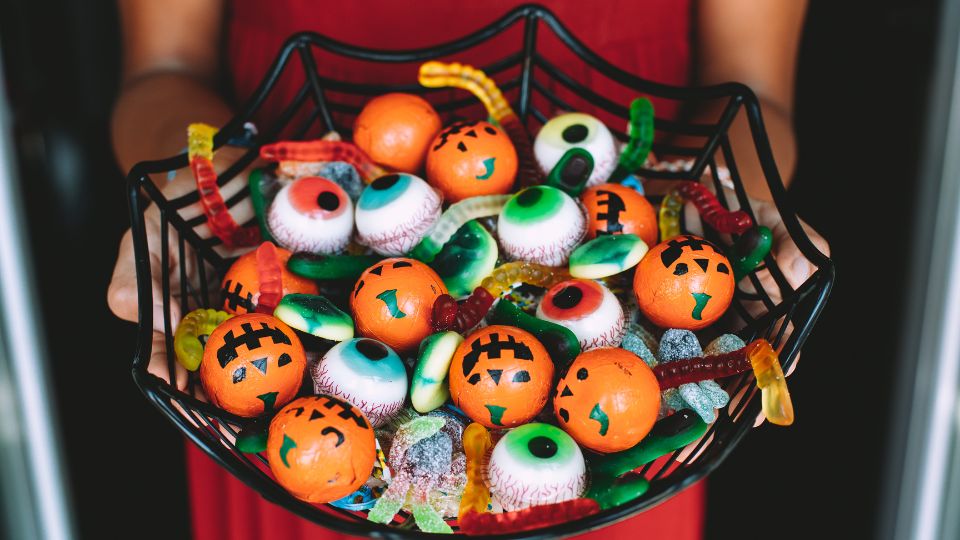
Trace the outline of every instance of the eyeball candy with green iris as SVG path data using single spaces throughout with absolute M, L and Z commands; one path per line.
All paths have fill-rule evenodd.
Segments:
M 554 426 L 541 423 L 530 423 L 511 430 L 497 442 L 489 458 L 488 476 L 491 495 L 499 501 L 505 511 L 514 511 L 533 506 L 562 502 L 580 497 L 586 489 L 586 469 L 584 459 L 580 449 L 574 440 L 562 430 Z
M 439 194 L 420 177 L 404 173 L 384 175 L 373 181 L 363 192 L 358 200 L 355 215 L 359 242 L 386 256 L 397 256 L 405 254 L 413 248 L 435 224 L 440 217 L 442 200 Z
M 268 225 L 272 235 L 280 245 L 292 251 L 305 251 L 313 253 L 336 253 L 344 249 L 349 242 L 353 230 L 354 220 L 353 203 L 342 187 L 328 179 L 314 176 L 297 179 L 281 189 L 268 210 Z
M 619 155 L 615 141 L 609 129 L 597 118 L 583 113 L 567 113 L 555 117 L 546 123 L 538 133 L 534 143 L 535 156 L 542 170 L 547 174 L 553 169 L 568 150 L 575 147 L 586 149 L 593 156 L 594 168 L 587 182 L 588 187 L 603 183 L 608 179 L 618 163 Z
M 498 231 L 501 246 L 506 254 L 514 260 L 533 262 L 549 266 L 560 266 L 566 264 L 571 253 L 585 236 L 587 223 L 582 209 L 574 199 L 559 189 L 541 185 L 522 190 L 510 199 L 499 214 Z
M 360 409 L 374 427 L 378 427 L 402 409 L 406 395 L 408 384 L 406 371 L 400 358 L 394 351 L 379 341 L 365 338 L 357 338 L 339 343 L 328 351 L 314 367 L 311 374 L 316 392 L 337 396 Z
M 582 352 L 603 347 L 616 347 L 620 345 L 624 334 L 625 315 L 620 303 L 611 291 L 598 282 L 582 279 L 573 279 L 556 284 L 548 290 L 538 307 L 536 314 L 538 318 L 558 324 L 571 330 L 578 338 Z

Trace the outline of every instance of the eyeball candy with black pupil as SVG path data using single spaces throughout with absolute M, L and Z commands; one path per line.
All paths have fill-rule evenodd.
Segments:
M 553 378 L 554 365 L 545 348 L 532 334 L 514 327 L 491 325 L 476 331 L 465 339 L 454 354 L 449 373 L 450 392 L 454 404 L 475 421 L 489 428 L 513 427 L 531 421 L 544 407 Z
M 244 417 L 254 417 L 274 411 L 294 398 L 300 388 L 306 367 L 306 355 L 299 339 L 290 327 L 269 314 L 249 313 L 226 320 L 211 333 L 206 343 L 200 369 L 201 383 L 211 403 L 233 414 Z
M 587 238 L 591 239 L 603 234 L 636 234 L 649 246 L 656 245 L 658 236 L 658 216 L 653 206 L 644 196 L 633 189 L 619 184 L 605 183 L 590 188 L 581 195 L 581 200 L 586 210 L 588 222 Z
M 334 341 L 342 341 L 352 338 L 354 334 L 354 327 L 352 319 L 324 296 L 299 294 L 289 294 L 284 296 L 274 311 L 274 316 L 295 329 L 323 339 Z
M 710 325 L 722 316 L 733 298 L 735 283 L 729 260 L 716 246 L 702 238 L 690 235 L 681 235 L 662 243 L 649 250 L 637 267 L 633 285 L 639 308 L 648 319 L 659 327 L 698 330 Z
M 313 253 L 336 253 L 343 250 L 349 242 L 353 229 L 354 214 L 352 201 L 343 189 L 335 183 L 327 179 L 319 177 L 303 177 L 292 182 L 281 189 L 271 205 L 268 214 L 268 224 L 272 235 L 280 245 L 293 251 L 305 251 Z
M 499 253 L 497 242 L 487 230 L 475 220 L 471 220 L 461 227 L 443 247 L 430 264 L 438 273 L 446 285 L 451 296 L 455 298 L 462 298 L 467 296 L 489 275 L 494 271 Z
M 405 254 L 411 250 L 435 224 L 441 215 L 441 196 L 423 180 L 415 175 L 403 173 L 380 176 L 365 189 L 358 200 L 355 215 L 359 242 L 386 256 L 397 256 Z
M 440 117 L 431 105 L 421 97 L 402 93 L 388 93 L 374 98 L 365 104 L 354 124 L 353 141 L 374 161 L 391 169 L 409 173 L 416 173 L 421 169 L 433 139 L 442 127 Z
M 447 331 L 434 334 L 426 338 L 421 344 L 418 360 L 412 378 L 410 390 L 411 403 L 415 410 L 421 413 L 427 413 L 443 405 L 449 397 L 448 373 L 451 362 L 456 351 L 463 341 L 463 337 L 459 333 L 452 331 Z
M 587 150 L 593 156 L 594 168 L 587 182 L 588 187 L 603 183 L 608 179 L 618 163 L 619 155 L 615 141 L 609 129 L 597 118 L 583 113 L 567 113 L 555 117 L 546 123 L 538 133 L 534 143 L 534 152 L 537 160 L 544 173 L 549 173 L 570 148 L 577 147 Z
M 618 452 L 634 446 L 650 431 L 659 414 L 661 394 L 657 378 L 645 362 L 631 352 L 618 348 L 601 348 L 582 353 L 575 359 L 557 385 L 554 395 L 554 410 L 562 428 L 584 447 L 602 453 Z
M 518 159 L 516 151 L 509 137 L 502 131 L 486 121 L 475 122 L 456 122 L 440 132 L 434 140 L 427 155 L 426 171 L 428 181 L 440 191 L 447 202 L 456 202 L 469 197 L 509 193 L 517 175 Z
M 624 334 L 625 316 L 621 305 L 613 293 L 603 285 L 595 281 L 580 279 L 573 279 L 555 285 L 548 290 L 538 307 L 536 313 L 538 318 L 564 326 L 570 330 L 577 336 L 582 352 L 602 347 L 616 347 L 620 345 Z
M 376 429 L 402 409 L 406 396 L 408 384 L 406 371 L 401 359 L 393 350 L 378 341 L 365 338 L 356 338 L 339 343 L 329 350 L 313 368 L 312 375 L 315 392 L 340 397 L 360 409 Z
M 357 281 L 350 296 L 350 304 L 357 330 L 360 335 L 379 340 L 402 355 L 415 351 L 423 339 L 433 332 L 431 323 L 432 309 L 437 297 L 447 293 L 447 289 L 438 275 L 426 265 L 413 259 L 393 258 L 383 260 L 366 270 Z
M 278 483 L 299 499 L 314 504 L 332 502 L 354 492 L 369 479 L 376 459 L 376 441 L 372 427 L 359 409 L 335 396 L 320 395 L 303 397 L 293 401 L 276 414 L 270 423 L 266 452 L 269 466 Z
M 513 259 L 537 263 L 549 266 L 560 266 L 566 264 L 571 253 L 584 237 L 586 226 L 584 214 L 577 202 L 561 190 L 547 186 L 535 186 L 520 191 L 509 200 L 499 214 L 498 231 L 501 246 L 506 254 Z
M 576 499 L 586 491 L 586 467 L 581 450 L 570 436 L 562 430 L 552 425 L 540 423 L 530 423 L 511 430 L 498 441 L 489 457 L 488 474 L 491 493 L 500 503 L 505 511 L 515 511 L 530 507 Z
M 276 247 L 276 257 L 270 260 L 265 259 L 259 249 L 252 250 L 239 258 L 233 263 L 222 280 L 220 293 L 223 300 L 222 309 L 231 314 L 242 314 L 255 311 L 259 303 L 261 292 L 262 281 L 269 281 L 279 271 L 283 295 L 295 293 L 318 294 L 319 290 L 315 282 L 292 273 L 287 268 L 287 262 L 292 255 L 290 251 Z M 265 279 L 261 281 L 261 273 Z

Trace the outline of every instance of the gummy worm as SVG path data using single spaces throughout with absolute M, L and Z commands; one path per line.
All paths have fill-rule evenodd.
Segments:
M 630 173 L 642 167 L 651 149 L 654 136 L 654 110 L 652 102 L 646 98 L 642 97 L 634 99 L 631 103 L 628 127 L 629 141 L 622 151 L 616 168 L 610 178 L 610 182 L 619 182 L 626 178 Z
M 295 274 L 314 280 L 355 280 L 367 269 L 383 258 L 371 255 L 318 255 L 307 252 L 296 252 L 287 262 L 288 269 Z
M 458 515 L 461 520 L 467 512 L 485 513 L 491 497 L 490 492 L 483 480 L 483 460 L 486 453 L 493 446 L 492 439 L 488 431 L 482 424 L 472 423 L 463 430 L 462 441 L 466 459 L 466 474 L 467 482 L 461 498 Z
M 278 162 L 283 161 L 322 162 L 339 161 L 345 162 L 353 166 L 364 180 L 368 184 L 378 177 L 387 174 L 386 170 L 375 164 L 365 152 L 354 144 L 349 142 L 319 139 L 311 141 L 284 141 L 262 146 L 260 150 L 260 157 L 266 160 Z
M 772 233 L 770 229 L 764 226 L 760 226 L 748 230 L 737 240 L 728 253 L 728 257 L 733 268 L 735 280 L 738 281 L 758 267 L 769 253 L 772 246 Z
M 268 241 L 262 243 L 258 248 L 255 254 L 260 294 L 255 311 L 261 313 L 272 315 L 283 295 L 282 276 L 282 268 L 275 245 Z
M 680 234 L 679 218 L 683 205 L 683 200 L 676 192 L 672 191 L 663 198 L 660 206 L 658 216 L 658 225 L 660 233 L 660 241 L 664 242 Z
M 461 333 L 465 333 L 477 325 L 489 311 L 495 299 L 488 290 L 481 286 L 476 288 L 462 304 L 458 304 L 448 293 L 438 297 L 433 306 L 432 317 L 432 323 L 435 331 L 444 331 L 453 329 Z
M 465 64 L 430 61 L 421 65 L 419 72 L 419 83 L 428 88 L 455 87 L 469 91 L 483 103 L 489 115 L 504 129 L 517 151 L 519 160 L 518 175 L 521 185 L 525 186 L 543 182 L 543 175 L 535 160 L 530 137 L 519 118 L 506 100 L 494 81 L 481 70 Z
M 717 232 L 729 234 L 742 234 L 754 224 L 751 217 L 743 210 L 731 211 L 723 207 L 715 196 L 706 186 L 694 181 L 682 181 L 676 189 L 677 194 L 695 205 L 703 220 Z
M 432 262 L 443 247 L 464 224 L 474 219 L 491 216 L 499 214 L 512 195 L 487 195 L 468 198 L 453 204 L 440 216 L 433 228 L 411 251 L 411 257 L 427 263 Z
M 546 527 L 589 516 L 600 512 L 600 507 L 596 501 L 584 497 L 556 503 L 529 507 L 518 511 L 495 514 L 489 513 L 468 512 L 459 519 L 460 532 L 469 535 L 484 535 L 510 533 L 531 530 Z
M 226 247 L 230 248 L 254 245 L 260 241 L 259 229 L 255 227 L 241 227 L 233 218 L 228 209 L 217 184 L 217 176 L 213 166 L 213 138 L 217 131 L 214 127 L 200 123 L 196 123 L 188 125 L 188 155 L 190 167 L 196 182 L 198 195 L 202 210 L 207 218 L 207 224 L 212 233 L 221 240 Z
M 177 361 L 186 369 L 190 371 L 196 371 L 199 367 L 203 357 L 204 343 L 200 336 L 209 336 L 218 325 L 233 316 L 223 311 L 208 309 L 197 309 L 187 314 L 181 321 L 174 335 L 174 350 Z
M 516 261 L 503 264 L 498 267 L 487 277 L 481 282 L 481 286 L 494 296 L 498 297 L 513 288 L 516 283 L 521 282 L 526 284 L 544 288 L 548 288 L 562 281 L 570 279 L 570 275 L 567 268 L 559 267 L 552 267 L 530 262 Z
M 268 200 L 272 199 L 282 186 L 275 179 L 272 180 L 264 174 L 264 169 L 258 168 L 251 171 L 248 177 L 249 190 L 251 203 L 254 209 L 260 231 L 262 240 L 274 241 L 269 229 L 267 219 Z

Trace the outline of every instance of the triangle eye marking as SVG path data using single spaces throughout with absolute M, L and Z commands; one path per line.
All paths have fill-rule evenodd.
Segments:
M 251 361 L 252 365 L 263 374 L 266 374 L 267 368 L 267 358 L 265 357 L 255 360 Z
M 709 264 L 709 260 L 707 259 L 698 258 L 694 260 L 701 269 L 705 272 L 706 272 Z
M 498 386 L 503 370 L 501 369 L 488 369 L 487 372 Z

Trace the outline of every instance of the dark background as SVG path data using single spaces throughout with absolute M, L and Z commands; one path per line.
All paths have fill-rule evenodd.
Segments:
M 831 300 L 803 353 L 803 361 L 790 382 L 798 419 L 790 430 L 769 426 L 754 431 L 710 479 L 708 538 L 775 534 L 782 539 L 829 535 L 835 526 L 855 537 L 873 536 L 879 500 L 905 283 L 919 152 L 939 6 L 937 1 L 886 0 L 873 2 L 812 2 L 799 59 L 797 114 L 800 159 L 792 194 L 803 218 L 830 240 L 839 274 Z M 121 174 L 111 156 L 108 125 L 119 65 L 118 26 L 113 2 L 50 0 L 43 2 L 0 2 L 0 43 L 15 120 L 22 178 L 55 382 L 60 425 L 78 527 L 83 538 L 124 537 L 186 538 L 189 527 L 181 436 L 141 396 L 129 374 L 135 327 L 111 317 L 104 299 L 120 236 L 128 225 Z

